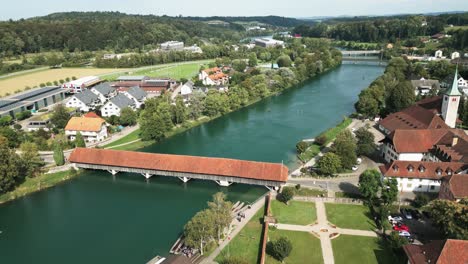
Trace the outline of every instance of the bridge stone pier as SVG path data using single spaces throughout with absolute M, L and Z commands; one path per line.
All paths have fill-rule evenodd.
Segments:
M 77 148 L 71 154 L 69 160 L 75 168 L 99 170 L 106 170 L 114 176 L 120 172 L 125 172 L 139 174 L 143 176 L 147 181 L 154 176 L 159 176 L 176 177 L 185 183 L 192 179 L 208 180 L 215 181 L 218 185 L 227 187 L 234 183 L 257 185 L 265 186 L 269 189 L 278 189 L 286 183 L 288 178 L 288 168 L 282 164 L 239 160 L 233 159 L 161 154 L 126 151 L 111 150 L 87 148 Z

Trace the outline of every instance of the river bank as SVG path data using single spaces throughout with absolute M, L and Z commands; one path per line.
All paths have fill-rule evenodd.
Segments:
M 324 70 L 323 72 L 295 85 L 290 86 L 281 91 L 271 93 L 264 97 L 256 98 L 248 102 L 240 107 L 236 109 L 231 109 L 226 113 L 211 117 L 207 116 L 203 116 L 196 120 L 189 120 L 188 123 L 174 127 L 172 131 L 166 133 L 165 138 L 166 139 L 170 138 L 176 135 L 187 131 L 193 128 L 217 119 L 224 116 L 229 114 L 243 109 L 256 103 L 273 96 L 277 96 L 283 92 L 292 89 L 300 87 L 329 72 L 341 66 L 339 63 L 337 66 L 330 68 Z M 102 146 L 104 148 L 111 148 L 117 150 L 123 150 L 132 151 L 141 149 L 157 143 L 159 142 L 154 141 L 147 141 L 137 140 L 140 129 L 139 129 L 126 136 L 125 136 L 118 140 L 118 147 L 115 141 L 109 144 Z

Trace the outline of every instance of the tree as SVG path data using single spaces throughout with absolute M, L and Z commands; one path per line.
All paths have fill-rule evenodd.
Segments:
M 203 92 L 199 91 L 194 91 L 191 96 L 190 101 L 189 115 L 192 119 L 196 120 L 201 116 L 204 111 L 204 101 L 205 95 Z
M 327 136 L 324 134 L 320 134 L 322 135 L 317 136 L 314 141 L 314 143 L 320 146 L 324 146 L 326 144 L 327 140 Z
M 4 137 L 0 136 L 0 189 L 0 194 L 6 193 L 14 188 L 19 182 L 23 180 L 23 177 L 25 170 L 24 166 L 21 163 L 20 157 L 16 154 L 14 150 L 10 150 L 8 147 L 8 140 Z
M 75 139 L 75 147 L 77 147 L 78 149 L 78 147 L 82 148 L 86 147 L 86 144 L 84 139 L 81 133 L 79 132 L 77 132 Z
M 216 231 L 214 221 L 214 216 L 211 210 L 207 209 L 197 213 L 184 227 L 185 243 L 189 246 L 200 250 L 200 254 L 203 255 L 205 245 L 211 241 L 214 237 L 216 235 Z
M 21 156 L 22 162 L 25 167 L 26 173 L 28 177 L 32 177 L 36 176 L 40 169 L 40 167 L 44 166 L 44 162 L 40 157 L 37 146 L 35 143 L 29 142 L 25 142 L 20 145 Z
M 267 245 L 267 253 L 276 259 L 281 262 L 283 262 L 285 258 L 287 258 L 290 254 L 292 250 L 292 244 L 290 240 L 286 237 L 280 237 L 278 240 L 269 242 Z
M 286 204 L 288 204 L 290 200 L 292 200 L 294 196 L 294 190 L 291 188 L 283 188 L 282 192 L 280 193 L 279 200 L 285 203 Z
M 166 101 L 169 100 L 165 97 L 158 98 L 154 98 L 150 99 L 145 102 L 145 109 L 141 112 L 140 119 L 139 124 L 140 122 L 141 138 L 144 140 L 154 140 L 159 141 L 165 137 L 165 133 L 169 131 L 173 128 L 171 108 L 170 104 Z
M 67 124 L 69 119 L 70 119 L 70 115 L 66 108 L 63 104 L 59 104 L 54 107 L 52 116 L 51 117 L 51 122 L 56 128 L 61 129 L 65 128 L 66 124 Z
M 306 151 L 309 145 L 308 144 L 308 143 L 304 141 L 301 141 L 296 144 L 296 149 L 297 153 L 301 154 L 302 153 Z
M 329 152 L 325 154 L 319 159 L 317 166 L 318 165 L 320 172 L 325 175 L 330 175 L 330 176 L 338 172 L 341 168 L 342 167 L 340 157 L 334 153 L 330 152 Z
M 248 64 L 250 67 L 254 67 L 257 66 L 258 62 L 257 56 L 255 52 L 253 52 L 249 54 L 248 60 Z
M 229 102 L 226 94 L 214 90 L 210 90 L 207 95 L 204 102 L 204 111 L 207 115 L 211 117 L 226 113 L 229 111 Z
M 232 62 L 232 65 L 233 69 L 239 72 L 244 72 L 247 66 L 246 62 L 243 60 L 241 60 L 237 59 Z
M 134 110 L 129 107 L 126 107 L 121 110 L 121 111 L 119 119 L 119 123 L 124 126 L 134 126 L 137 122 L 137 118 L 138 118 L 137 114 Z
M 361 194 L 367 201 L 370 205 L 377 198 L 379 190 L 381 185 L 380 182 L 380 177 L 381 179 L 380 173 L 376 170 L 374 169 L 370 170 L 368 169 L 361 174 L 359 178 L 359 190 Z
M 286 55 L 284 55 L 280 56 L 277 60 L 277 63 L 279 67 L 290 67 L 292 63 L 291 59 L 290 57 Z
M 368 156 L 372 154 L 375 151 L 376 147 L 375 142 L 374 144 L 375 139 L 374 134 L 364 127 L 362 127 L 355 131 L 357 142 L 357 155 L 359 156 L 363 155 Z
M 354 137 L 351 132 L 347 128 L 338 134 L 333 145 L 331 149 L 334 153 L 340 157 L 341 163 L 342 168 L 347 169 L 351 169 L 356 163 L 357 158 L 356 153 L 357 146 L 356 145 L 356 141 Z
M 448 238 L 467 240 L 468 238 L 468 229 L 466 228 L 468 225 L 468 199 L 463 199 L 458 203 L 454 201 L 444 200 L 435 200 L 428 204 L 428 210 L 434 223 L 445 235 Z
M 187 109 L 183 100 L 182 96 L 177 96 L 176 99 L 175 105 L 172 105 L 172 110 L 173 122 L 176 124 L 181 124 L 185 122 L 187 118 Z
M 65 164 L 65 158 L 64 156 L 62 144 L 59 142 L 54 142 L 54 148 L 53 157 L 55 162 L 57 166 L 61 166 Z
M 217 192 L 213 197 L 212 202 L 208 202 L 209 209 L 211 210 L 214 216 L 214 224 L 218 240 L 218 242 L 221 238 L 222 233 L 223 234 L 225 229 L 229 227 L 232 221 L 232 203 L 226 200 L 226 195 L 221 192 Z
M 396 201 L 398 196 L 398 184 L 396 179 L 392 178 L 391 179 L 387 179 L 382 182 L 381 193 L 381 198 L 382 202 L 386 205 L 389 205 Z
M 398 85 L 391 89 L 387 90 L 388 96 L 386 102 L 386 107 L 388 112 L 391 113 L 397 112 L 410 106 L 415 103 L 415 95 L 413 87 L 409 81 L 401 81 Z
M 400 234 L 396 231 L 392 231 L 388 237 L 388 240 L 390 248 L 397 250 L 401 249 L 403 246 L 409 243 L 407 239 L 399 235 Z

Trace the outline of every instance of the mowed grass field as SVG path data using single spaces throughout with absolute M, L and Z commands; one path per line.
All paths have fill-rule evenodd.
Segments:
M 105 74 L 115 72 L 120 72 L 128 70 L 126 69 L 119 69 L 82 68 L 62 68 L 60 69 L 51 69 L 9 77 L 4 79 L 0 79 L 0 96 L 3 96 L 7 93 L 13 94 L 17 90 L 24 90 L 27 86 L 31 87 L 38 86 L 42 83 L 57 81 L 70 77 L 70 78 L 74 76 L 78 78 L 86 76 L 95 75 Z

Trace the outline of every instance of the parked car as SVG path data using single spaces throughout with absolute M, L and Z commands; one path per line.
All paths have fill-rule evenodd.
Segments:
M 356 165 L 355 164 L 352 168 L 352 171 L 357 171 L 358 170 L 358 166 Z
M 397 227 L 406 231 L 410 232 L 409 227 L 406 225 L 400 222 L 399 222 L 394 226 L 398 226 Z
M 411 234 L 407 231 L 399 231 L 399 236 L 407 237 L 411 237 Z
M 408 232 L 410 231 L 408 227 L 405 225 L 400 225 L 402 226 L 396 225 L 394 225 L 393 228 L 393 230 L 398 231 L 404 231 Z
M 412 216 L 410 212 L 406 209 L 401 209 L 400 211 L 405 218 L 408 219 L 412 219 Z
M 361 158 L 357 158 L 356 163 L 358 165 L 360 165 L 362 163 L 362 159 Z
M 389 215 L 388 218 L 389 222 L 391 220 L 398 222 L 404 221 L 402 220 L 404 219 L 400 216 L 395 216 L 395 215 L 393 216 Z

